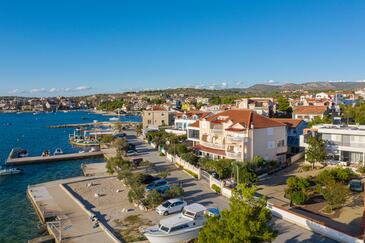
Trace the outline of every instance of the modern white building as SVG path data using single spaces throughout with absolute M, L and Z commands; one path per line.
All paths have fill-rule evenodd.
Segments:
M 308 147 L 307 140 L 309 136 L 319 135 L 322 139 L 326 141 L 326 146 L 327 154 L 335 161 L 349 163 L 349 164 L 358 163 L 365 165 L 365 126 L 359 126 L 351 125 L 347 126 L 341 125 L 324 124 L 322 125 L 316 125 L 309 129 L 305 131 L 305 134 L 300 137 L 300 146 L 307 148 Z

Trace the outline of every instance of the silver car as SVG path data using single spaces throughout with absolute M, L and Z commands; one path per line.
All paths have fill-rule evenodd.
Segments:
M 170 199 L 166 201 L 156 208 L 156 212 L 160 215 L 168 215 L 172 213 L 181 212 L 183 208 L 187 205 L 187 202 L 179 198 L 175 198 L 177 199 Z

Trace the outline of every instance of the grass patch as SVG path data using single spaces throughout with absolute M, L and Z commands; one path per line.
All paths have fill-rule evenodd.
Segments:
M 151 226 L 152 222 L 149 220 L 140 217 L 142 216 L 138 214 L 135 215 L 130 215 L 125 218 L 126 219 L 120 220 L 115 220 L 116 225 L 117 223 L 117 228 L 116 230 L 122 237 L 126 242 L 134 242 L 147 240 L 144 235 L 140 232 L 140 228 L 143 227 Z

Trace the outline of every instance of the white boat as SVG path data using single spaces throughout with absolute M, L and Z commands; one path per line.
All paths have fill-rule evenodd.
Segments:
M 113 117 L 108 119 L 111 121 L 119 121 L 119 117 Z
M 204 216 L 205 211 L 207 210 L 203 205 L 196 203 L 184 207 L 182 213 L 160 220 L 160 224 L 145 229 L 144 232 L 145 237 L 152 243 L 170 243 L 187 242 L 198 237 L 199 232 L 203 225 L 206 219 Z
M 7 175 L 18 174 L 23 172 L 23 170 L 18 168 L 1 168 L 0 166 L 0 176 Z
M 54 153 L 54 155 L 62 155 L 63 153 L 62 149 L 58 148 L 57 148 Z

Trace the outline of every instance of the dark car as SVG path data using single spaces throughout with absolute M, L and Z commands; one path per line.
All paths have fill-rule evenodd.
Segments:
M 146 175 L 141 182 L 141 183 L 145 184 L 149 184 L 153 182 L 161 179 L 160 177 L 156 177 L 151 175 Z
M 362 192 L 363 190 L 363 184 L 361 180 L 357 179 L 353 179 L 349 182 L 348 186 L 351 191 Z

